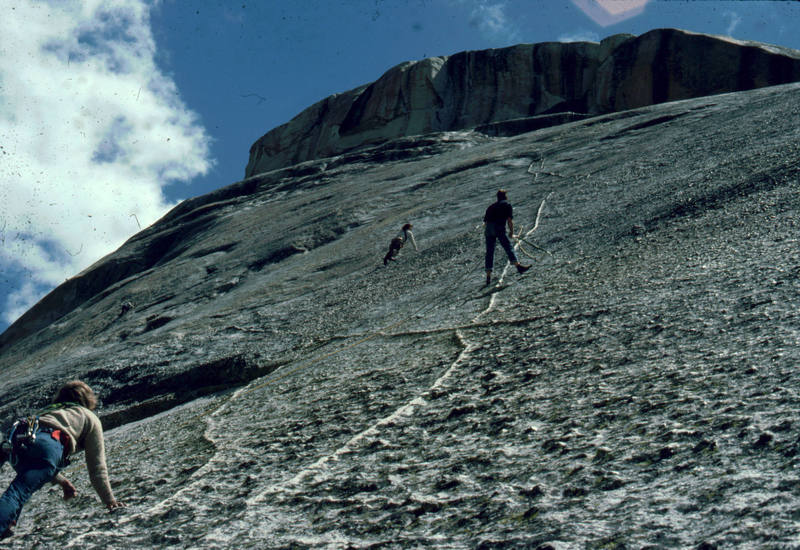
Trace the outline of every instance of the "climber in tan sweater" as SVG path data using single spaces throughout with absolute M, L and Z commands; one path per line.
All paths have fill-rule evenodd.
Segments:
M 84 451 L 91 484 L 109 511 L 125 505 L 116 500 L 110 485 L 105 458 L 103 429 L 100 420 L 93 411 L 97 404 L 97 399 L 89 386 L 82 381 L 70 381 L 61 388 L 55 398 L 53 404 L 38 413 L 38 425 L 22 430 L 16 424 L 9 437 L 13 447 L 9 454 L 9 460 L 18 474 L 0 499 L 0 538 L 10 535 L 10 527 L 16 523 L 22 508 L 32 494 L 49 481 L 61 485 L 65 500 L 76 496 L 76 488 L 60 472 L 68 463 L 69 456 L 80 451 Z M 32 439 L 27 433 L 35 433 Z

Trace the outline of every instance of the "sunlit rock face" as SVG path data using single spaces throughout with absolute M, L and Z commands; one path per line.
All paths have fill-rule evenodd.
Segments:
M 129 508 L 109 516 L 94 496 L 80 454 L 65 473 L 79 489 L 79 497 L 64 504 L 54 487 L 40 490 L 25 509 L 8 548 L 456 548 L 790 548 L 796 545 L 800 452 L 799 337 L 800 83 L 658 104 L 609 114 L 554 113 L 487 123 L 477 128 L 412 136 L 263 173 L 182 203 L 161 220 L 48 296 L 3 336 L 0 352 L 0 418 L 8 420 L 44 404 L 64 379 L 83 378 L 98 392 L 112 486 Z M 519 277 L 498 249 L 492 285 L 484 286 L 482 216 L 500 186 L 508 190 L 522 240 L 517 253 L 533 269 Z M 420 251 L 407 246 L 388 267 L 381 262 L 390 241 L 405 222 L 412 222 Z M 0 483 L 12 479 L 6 465 Z
M 800 51 L 663 28 L 638 36 L 617 34 L 598 43 L 548 43 L 520 45 L 502 49 L 474 51 L 404 63 L 392 69 L 371 84 L 327 98 L 299 114 L 288 123 L 269 132 L 252 145 L 246 176 L 375 144 L 403 136 L 469 128 L 490 123 L 560 112 L 573 112 L 596 115 L 670 101 L 800 81 Z
M 635 39 L 621 41 L 599 65 L 592 87 L 593 100 L 589 102 L 589 112 L 604 112 L 625 110 L 664 102 L 735 91 L 752 89 L 800 80 L 800 52 L 783 48 L 670 29 L 649 32 Z

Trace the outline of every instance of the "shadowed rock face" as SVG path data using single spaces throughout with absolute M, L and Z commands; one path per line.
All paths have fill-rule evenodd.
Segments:
M 129 509 L 109 517 L 94 497 L 80 456 L 67 473 L 83 494 L 62 510 L 53 489 L 38 492 L 24 511 L 9 548 L 396 548 L 448 546 L 454 548 L 790 547 L 795 544 L 800 455 L 798 347 L 800 250 L 797 236 L 800 207 L 800 84 L 788 84 L 583 118 L 576 113 L 501 121 L 473 130 L 413 136 L 261 174 L 185 203 L 51 295 L 4 335 L 0 356 L 0 417 L 7 419 L 43 404 L 64 379 L 85 378 L 100 394 L 112 485 Z M 518 253 L 534 268 L 519 278 L 497 251 L 493 286 L 484 287 L 481 218 L 498 187 L 507 188 L 525 238 Z M 388 268 L 380 262 L 391 239 L 405 222 L 413 222 L 420 253 L 406 247 Z M 61 313 L 47 317 L 49 300 Z
M 559 112 L 574 112 L 595 115 L 677 100 L 800 81 L 800 51 L 663 28 L 638 36 L 617 34 L 598 43 L 549 43 L 520 45 L 502 49 L 467 52 L 400 64 L 371 84 L 327 98 L 299 114 L 288 123 L 269 132 L 252 145 L 245 177 L 297 163 L 330 156 L 403 136 L 464 129 L 497 122 Z

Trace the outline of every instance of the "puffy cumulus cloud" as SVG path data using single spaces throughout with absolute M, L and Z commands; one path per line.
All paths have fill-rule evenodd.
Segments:
M 0 272 L 29 274 L 25 280 L 12 281 L 2 308 L 4 320 L 10 323 L 48 291 L 118 247 L 134 233 L 155 221 L 174 205 L 167 202 L 162 191 L 165 186 L 206 173 L 210 168 L 210 139 L 195 114 L 184 105 L 174 82 L 159 70 L 154 61 L 156 50 L 150 27 L 150 5 L 142 0 L 60 0 L 22 3 L 4 11 L 0 23 L 0 159 Z

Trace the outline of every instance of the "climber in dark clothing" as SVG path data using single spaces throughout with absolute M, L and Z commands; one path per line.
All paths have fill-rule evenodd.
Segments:
M 519 273 L 523 273 L 531 267 L 522 265 L 518 260 L 514 252 L 506 232 L 506 224 L 513 239 L 513 208 L 507 200 L 507 192 L 501 189 L 497 193 L 497 201 L 488 207 L 484 217 L 486 249 L 485 259 L 486 279 L 486 285 L 490 285 L 494 259 L 494 251 L 498 240 L 506 253 L 510 262 L 515 265 Z
M 411 230 L 414 226 L 408 222 L 402 226 L 400 233 L 390 242 L 389 249 L 383 260 L 384 265 L 387 265 L 389 260 L 395 260 L 399 251 L 404 245 L 406 241 L 410 239 L 416 251 L 418 251 L 418 248 Z

